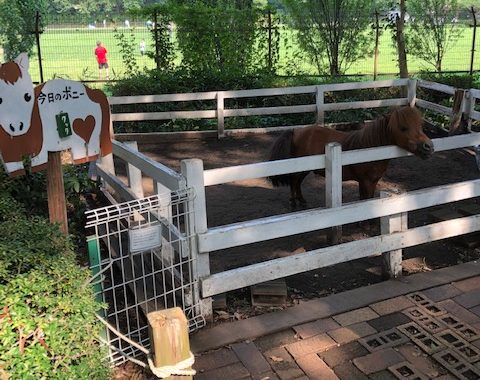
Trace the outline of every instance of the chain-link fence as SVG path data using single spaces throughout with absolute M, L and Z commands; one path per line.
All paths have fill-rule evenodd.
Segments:
M 155 24 L 149 19 L 132 19 L 128 16 L 117 16 L 114 21 L 110 19 L 91 20 L 90 22 L 72 19 L 46 19 L 40 38 L 40 47 L 44 80 L 59 77 L 85 81 L 98 80 L 100 74 L 94 53 L 97 41 L 101 41 L 106 48 L 111 80 L 120 79 L 126 73 L 126 59 L 135 64 L 139 71 L 155 67 L 155 59 L 148 54 L 153 55 L 156 49 L 153 34 Z M 290 27 L 285 16 L 277 18 L 276 24 L 263 21 L 258 24 L 256 36 L 267 43 L 258 43 L 256 48 L 266 50 L 259 53 L 264 57 L 268 57 L 274 49 L 278 59 L 275 72 L 280 75 L 318 75 L 316 64 L 312 64 L 300 47 L 296 38 L 297 31 Z M 473 71 L 480 70 L 480 37 L 474 42 L 474 20 L 470 12 L 466 11 L 459 17 L 452 15 L 451 20 L 460 32 L 458 39 L 447 48 L 442 64 L 442 72 L 468 72 L 472 64 L 472 48 L 478 52 L 473 61 Z M 377 69 L 377 75 L 395 75 L 398 71 L 396 48 L 392 36 L 392 31 L 386 27 L 383 17 L 376 30 L 374 17 L 372 14 L 371 26 L 364 32 L 373 35 L 379 30 Z M 363 58 L 350 63 L 345 74 L 350 75 L 374 75 L 374 46 L 372 42 L 371 52 Z M 410 74 L 422 71 L 435 71 L 435 67 L 409 53 L 408 60 Z M 171 41 L 174 47 L 173 66 L 180 66 L 182 54 L 178 46 L 177 29 L 173 22 L 167 26 Z M 38 57 L 38 49 L 34 47 L 31 59 L 31 73 L 34 81 L 40 81 L 40 71 Z M 210 33 L 209 29 L 190 31 L 199 35 Z M 242 30 L 230 30 L 229 33 L 242 33 Z

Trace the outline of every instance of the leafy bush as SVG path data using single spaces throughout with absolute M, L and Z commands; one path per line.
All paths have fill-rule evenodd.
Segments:
M 90 272 L 77 266 L 71 244 L 55 225 L 50 224 L 44 217 L 32 217 L 30 209 L 17 202 L 8 192 L 8 185 L 13 185 L 13 181 L 0 181 L 0 378 L 25 379 L 107 379 L 110 371 L 103 361 L 105 354 L 100 348 L 96 340 L 101 328 L 95 319 L 95 313 L 102 306 L 95 302 L 92 288 L 88 283 Z M 0 179 L 6 175 L 0 171 Z

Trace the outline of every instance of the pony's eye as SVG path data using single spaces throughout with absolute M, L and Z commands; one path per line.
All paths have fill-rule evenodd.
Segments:
M 408 130 L 408 128 L 406 127 L 402 127 L 400 128 L 401 132 L 407 132 Z
M 26 102 L 29 102 L 31 99 L 31 95 L 27 93 L 25 93 L 24 98 Z
M 3 100 L 4 99 L 0 98 L 0 104 L 2 104 Z

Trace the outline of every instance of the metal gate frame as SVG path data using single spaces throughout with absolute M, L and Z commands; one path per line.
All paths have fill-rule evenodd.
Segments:
M 205 321 L 200 304 L 199 283 L 196 267 L 196 259 L 191 248 L 194 243 L 194 220 L 192 202 L 194 195 L 193 189 L 185 189 L 92 210 L 86 213 L 87 218 L 86 229 L 93 229 L 93 233 L 87 239 L 91 271 L 94 277 L 93 284 L 97 300 L 106 304 L 106 308 L 99 310 L 98 314 L 105 319 L 116 329 L 129 338 L 147 348 L 151 347 L 148 332 L 147 313 L 154 311 L 178 306 L 182 308 L 188 320 L 190 332 L 205 326 Z M 104 338 L 108 341 L 110 349 L 110 360 L 115 366 L 126 361 L 125 355 L 138 356 L 141 352 L 135 347 L 107 331 Z

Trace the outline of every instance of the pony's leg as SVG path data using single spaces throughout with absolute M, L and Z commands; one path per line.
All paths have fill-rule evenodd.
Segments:
M 377 181 L 364 180 L 359 182 L 359 191 L 360 199 L 363 200 L 373 198 L 374 196 L 375 191 L 376 187 L 378 181 Z
M 299 203 L 300 207 L 305 207 L 307 203 L 303 196 L 301 188 L 301 185 L 306 176 L 310 173 L 306 172 L 300 172 L 302 173 L 297 173 L 291 176 L 290 186 L 291 188 L 291 203 L 292 203 L 294 207 L 297 199 Z
M 370 199 L 374 197 L 375 192 L 378 181 L 372 181 L 367 179 L 359 182 L 359 187 L 360 199 L 363 200 Z M 364 220 L 359 223 L 360 227 L 368 232 L 372 231 L 376 224 L 374 219 L 369 220 Z

